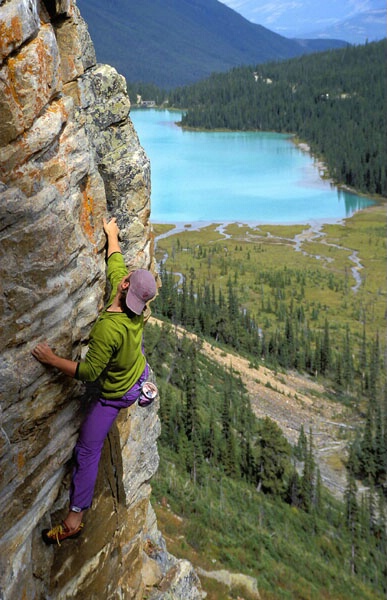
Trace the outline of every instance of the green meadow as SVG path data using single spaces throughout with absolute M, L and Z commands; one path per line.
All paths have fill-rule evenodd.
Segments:
M 193 278 L 196 286 L 203 286 L 209 282 L 225 293 L 230 280 L 237 285 L 243 306 L 249 310 L 259 324 L 272 327 L 278 322 L 278 315 L 269 308 L 281 303 L 301 305 L 307 317 L 322 327 L 326 318 L 336 331 L 344 331 L 347 324 L 356 336 L 361 337 L 364 324 L 369 336 L 378 332 L 382 335 L 385 329 L 387 291 L 386 278 L 386 205 L 380 204 L 356 214 L 339 224 L 325 225 L 316 233 L 306 225 L 263 225 L 251 227 L 247 225 L 230 224 L 219 230 L 219 224 L 214 224 L 195 230 L 187 226 L 183 232 L 173 234 L 173 225 L 154 225 L 155 237 L 171 229 L 171 235 L 157 242 L 156 257 L 159 262 L 167 255 L 166 270 L 185 274 L 188 279 Z M 360 267 L 357 271 L 361 281 L 356 290 L 351 289 L 358 283 L 353 274 L 357 261 Z M 277 298 L 272 296 L 275 288 Z M 356 253 L 356 262 L 351 258 Z

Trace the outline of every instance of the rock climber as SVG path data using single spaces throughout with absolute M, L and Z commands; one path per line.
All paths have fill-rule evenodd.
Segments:
M 75 463 L 70 490 L 70 504 L 68 514 L 62 522 L 51 529 L 42 530 L 43 540 L 48 544 L 60 543 L 63 539 L 79 537 L 84 526 L 83 519 L 84 511 L 91 506 L 101 452 L 106 437 L 120 410 L 129 406 L 139 399 L 142 388 L 148 377 L 149 369 L 144 355 L 142 338 L 144 324 L 150 313 L 148 302 L 155 297 L 157 288 L 154 276 L 146 269 L 139 269 L 129 272 L 125 265 L 119 242 L 119 229 L 115 217 L 108 221 L 103 219 L 103 226 L 107 239 L 107 277 L 111 285 L 111 293 L 108 303 L 91 330 L 88 351 L 83 361 L 77 362 L 58 356 L 46 342 L 38 343 L 31 354 L 42 363 L 56 368 L 68 376 L 87 382 L 98 380 L 100 387 L 100 397 L 92 406 L 81 427 L 74 452 Z

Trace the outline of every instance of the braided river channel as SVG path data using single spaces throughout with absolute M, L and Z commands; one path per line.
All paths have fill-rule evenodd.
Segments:
M 130 115 L 142 145 L 151 162 L 151 218 L 153 223 L 196 224 L 227 222 L 292 224 L 337 222 L 372 204 L 373 200 L 338 188 L 322 177 L 323 168 L 304 147 L 295 145 L 291 135 L 259 132 L 216 132 L 184 130 L 175 123 L 181 120 L 182 112 L 154 109 L 132 109 Z

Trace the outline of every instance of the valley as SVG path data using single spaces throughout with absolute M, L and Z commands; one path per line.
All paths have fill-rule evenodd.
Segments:
M 333 495 L 342 499 L 346 483 L 345 460 L 348 435 L 360 421 L 354 418 L 349 409 L 330 399 L 323 385 L 315 382 L 309 377 L 294 372 L 282 373 L 275 372 L 263 366 L 255 367 L 246 359 L 234 353 L 228 352 L 205 341 L 201 341 L 201 350 L 208 358 L 239 375 L 246 388 L 256 418 L 269 417 L 279 425 L 285 436 L 292 445 L 296 445 L 302 425 L 307 435 L 311 427 L 316 456 L 323 482 Z M 177 325 L 174 329 L 177 336 L 187 336 L 194 340 L 198 337 Z M 162 325 L 162 321 L 151 316 L 150 323 Z
M 169 549 L 194 563 L 210 600 L 238 597 L 238 593 L 227 587 L 230 574 L 242 573 L 257 580 L 260 597 L 269 600 L 282 598 L 377 599 L 381 597 L 374 586 L 376 575 L 369 572 L 370 541 L 362 543 L 362 580 L 349 574 L 353 539 L 345 526 L 348 501 L 348 475 L 349 447 L 359 434 L 364 435 L 368 412 L 375 400 L 361 381 L 360 369 L 365 322 L 368 330 L 367 367 L 372 370 L 372 338 L 383 330 L 386 301 L 385 203 L 379 203 L 336 223 L 287 225 L 235 223 L 191 224 L 154 224 L 155 249 L 162 280 L 161 296 L 152 309 L 151 325 L 160 332 L 168 322 L 168 335 L 152 334 L 159 342 L 158 356 L 165 356 L 163 365 L 151 363 L 160 370 L 162 432 L 160 470 L 153 482 L 155 510 Z M 273 421 L 290 444 L 297 448 L 301 430 L 308 437 L 323 489 L 321 507 L 305 509 L 288 499 L 281 504 L 275 494 L 257 493 L 256 481 L 248 485 L 243 477 L 225 477 L 226 464 L 207 459 L 197 483 L 189 452 L 193 444 L 183 436 L 189 402 L 191 371 L 196 381 L 202 453 L 207 451 L 210 405 L 221 407 L 230 376 L 235 377 L 230 414 L 238 439 L 233 441 L 242 454 L 247 433 L 238 423 L 238 391 L 241 387 L 258 422 Z M 357 476 L 355 487 L 358 505 L 363 511 L 372 498 L 366 481 Z M 329 330 L 329 367 L 323 376 L 316 357 Z M 283 366 L 288 352 L 304 359 L 309 353 L 312 361 L 304 370 Z M 222 413 L 218 412 L 214 438 L 218 444 L 225 426 Z M 244 321 L 239 321 L 236 311 L 229 323 L 228 316 L 237 296 Z M 349 347 L 352 357 L 351 378 L 343 379 Z M 301 483 L 305 475 L 305 463 L 293 457 Z M 383 568 L 384 550 L 378 546 L 375 572 Z M 308 567 L 301 568 L 296 556 L 306 556 Z M 384 375 L 381 369 L 378 391 L 384 387 Z M 212 336 L 198 333 L 202 325 Z M 282 435 L 276 432 L 279 453 Z M 240 598 L 256 597 L 239 591 Z M 310 337 L 301 335 L 303 329 L 312 332 Z M 193 359 L 192 346 L 201 357 Z M 274 465 L 282 458 L 275 452 Z M 379 339 L 384 353 L 384 337 Z M 186 441 L 175 441 L 181 435 Z M 225 445 L 221 455 L 226 459 Z
M 211 225 L 195 230 L 187 225 L 183 230 L 167 225 L 155 225 L 156 243 L 156 254 L 159 260 L 173 270 L 177 284 L 181 287 L 189 272 L 198 286 L 205 286 L 205 281 L 212 281 L 226 294 L 226 279 L 237 278 L 239 288 L 244 291 L 244 307 L 258 312 L 260 321 L 272 328 L 276 327 L 271 313 L 264 313 L 270 301 L 266 289 L 259 292 L 266 299 L 261 302 L 251 282 L 259 269 L 290 272 L 299 268 L 313 274 L 313 285 L 301 292 L 286 288 L 280 292 L 284 302 L 295 303 L 309 314 L 310 322 L 314 322 L 313 310 L 321 313 L 314 326 L 323 328 L 323 319 L 328 319 L 337 341 L 348 324 L 356 344 L 360 343 L 363 317 L 367 319 L 367 327 L 374 332 L 382 331 L 386 299 L 385 249 L 380 245 L 378 231 L 383 235 L 386 218 L 385 204 L 379 204 L 358 213 L 342 222 L 328 225 L 298 226 L 264 225 L 253 227 L 240 224 Z M 201 349 L 210 359 L 238 374 L 246 387 L 254 413 L 259 419 L 268 416 L 280 426 L 285 436 L 292 445 L 296 445 L 302 425 L 307 436 L 312 431 L 314 447 L 324 485 L 336 496 L 342 498 L 346 483 L 345 463 L 348 443 L 364 424 L 366 405 L 364 400 L 355 401 L 355 395 L 343 398 L 331 379 L 270 365 L 261 360 L 255 361 L 226 346 L 221 347 L 202 337 Z M 174 325 L 176 334 L 195 336 L 179 325 Z M 219 259 L 210 254 L 210 247 L 221 249 Z M 279 291 L 272 288 L 272 304 Z M 331 277 L 335 285 L 323 283 Z M 365 314 L 358 310 L 360 306 L 364 306 Z M 356 354 L 360 351 L 355 347 L 351 350 Z

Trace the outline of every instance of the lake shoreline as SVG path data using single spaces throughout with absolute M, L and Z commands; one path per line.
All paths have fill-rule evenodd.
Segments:
M 300 139 L 295 135 L 291 139 L 295 146 L 307 154 L 312 158 L 322 180 L 330 183 L 335 188 L 361 197 L 370 199 L 380 204 L 387 203 L 387 197 L 375 194 L 367 194 L 347 185 L 340 183 L 334 181 L 324 160 L 314 155 L 308 143 Z
M 315 220 L 303 223 L 273 223 L 263 222 L 227 221 L 220 220 L 218 221 L 195 221 L 191 223 L 183 222 L 168 223 L 162 222 L 151 221 L 152 226 L 159 225 L 163 225 L 171 228 L 155 236 L 155 243 L 170 236 L 193 231 L 199 231 L 208 227 L 213 227 L 225 236 L 225 229 L 230 226 L 237 226 L 241 228 L 247 227 L 253 229 L 259 229 L 260 226 L 271 226 L 276 227 L 278 226 L 289 227 L 302 226 L 315 232 L 320 231 L 324 225 L 335 224 L 340 224 L 345 225 L 344 218 L 328 220 L 326 219 Z
M 253 229 L 263 226 L 268 227 L 304 227 L 305 230 L 309 229 L 315 232 L 319 231 L 326 225 L 340 225 L 345 226 L 346 222 L 354 218 L 356 214 L 376 210 L 384 203 L 382 202 L 376 203 L 360 210 L 347 217 L 333 218 L 310 219 L 303 222 L 279 222 L 234 220 L 212 220 L 194 221 L 190 222 L 184 221 L 169 222 L 150 219 L 153 228 L 156 225 L 167 227 L 168 229 L 159 234 L 155 234 L 155 242 L 170 236 L 191 231 L 198 231 L 207 227 L 212 227 L 221 232 L 230 226 L 247 227 Z

